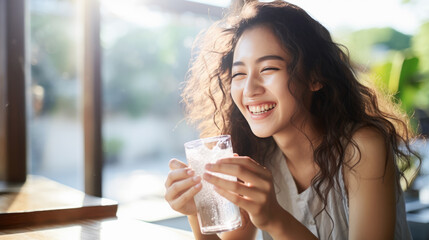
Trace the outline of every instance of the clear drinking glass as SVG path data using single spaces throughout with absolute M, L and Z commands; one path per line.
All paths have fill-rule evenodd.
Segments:
M 202 190 L 193 198 L 196 204 L 198 219 L 201 231 L 204 234 L 210 234 L 233 230 L 239 228 L 242 223 L 239 208 L 235 205 L 217 193 L 214 189 L 213 185 L 202 180 Z M 195 175 L 202 176 L 205 171 L 205 165 L 209 163 L 213 163 L 222 158 L 232 157 L 233 153 L 230 135 L 222 135 L 220 136 L 199 139 L 185 143 L 185 149 L 187 161 L 191 168 L 195 171 Z M 237 177 L 216 173 L 210 173 L 216 176 L 232 181 L 237 181 Z

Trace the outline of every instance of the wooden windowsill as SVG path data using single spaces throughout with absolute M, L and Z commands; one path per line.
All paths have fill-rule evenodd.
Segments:
M 107 218 L 116 217 L 117 208 L 118 206 L 117 202 L 108 199 L 91 196 L 79 191 L 43 177 L 30 175 L 24 184 L 12 184 L 0 183 L 0 229 L 14 228 L 34 225 L 64 222 L 76 220 L 100 218 Z

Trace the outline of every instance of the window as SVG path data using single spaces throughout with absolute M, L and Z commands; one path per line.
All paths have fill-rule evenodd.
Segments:
M 83 130 L 81 122 L 82 110 L 81 103 L 82 93 L 81 80 L 78 73 L 78 58 L 79 38 L 78 25 L 79 21 L 77 1 L 71 0 L 27 0 L 29 12 L 29 44 L 28 48 L 31 67 L 31 77 L 28 87 L 28 96 L 29 100 L 28 111 L 29 173 L 44 176 L 83 191 L 83 184 Z
M 168 162 L 173 156 L 185 161 L 183 143 L 198 136 L 195 130 L 188 126 L 184 119 L 179 89 L 188 69 L 192 43 L 197 34 L 220 16 L 221 8 L 200 3 L 182 1 L 181 8 L 176 6 L 180 1 L 167 1 L 149 4 L 143 1 L 128 0 L 124 1 L 105 0 L 100 2 L 100 41 L 101 49 L 102 111 L 103 176 L 103 196 L 118 201 L 123 205 L 136 203 L 150 210 L 165 204 L 163 199 L 164 181 L 168 170 Z M 31 78 L 28 85 L 28 135 L 29 157 L 28 173 L 44 176 L 80 190 L 84 190 L 84 135 L 82 97 L 83 80 L 79 72 L 82 58 L 79 54 L 83 47 L 81 43 L 82 33 L 80 6 L 81 0 L 27 0 L 29 19 L 29 43 L 28 47 Z M 143 220 L 152 220 L 155 215 L 147 211 L 141 211 Z
M 163 217 L 159 212 L 161 208 L 156 208 L 166 204 L 163 197 L 165 179 L 169 170 L 168 162 L 173 156 L 185 161 L 183 143 L 198 136 L 194 129 L 188 126 L 184 120 L 179 89 L 180 83 L 184 80 L 188 68 L 193 40 L 198 33 L 213 21 L 204 16 L 190 12 L 178 13 L 164 10 L 156 5 L 149 5 L 139 1 L 103 1 L 101 7 L 101 25 L 103 100 L 103 139 L 104 151 L 103 192 L 106 197 L 117 200 L 124 206 L 134 205 L 136 201 L 143 210 L 139 212 L 139 217 L 145 220 L 155 220 Z M 154 209 L 159 214 L 153 214 Z

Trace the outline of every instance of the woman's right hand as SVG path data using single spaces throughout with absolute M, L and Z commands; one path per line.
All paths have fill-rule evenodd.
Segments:
M 197 213 L 196 206 L 193 198 L 202 188 L 200 176 L 195 176 L 195 172 L 191 169 L 184 163 L 176 159 L 172 159 L 169 163 L 170 171 L 167 178 L 165 185 L 166 188 L 165 199 L 168 202 L 172 209 L 185 215 L 196 215 Z

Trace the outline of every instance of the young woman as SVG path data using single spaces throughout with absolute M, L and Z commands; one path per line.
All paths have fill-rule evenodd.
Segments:
M 206 173 L 202 176 L 204 180 L 214 185 L 217 192 L 241 208 L 244 221 L 242 228 L 219 235 L 201 235 L 197 220 L 193 197 L 201 188 L 201 179 L 184 163 L 176 159 L 170 161 L 171 170 L 166 181 L 166 199 L 173 209 L 187 215 L 196 239 L 254 239 L 257 228 L 262 230 L 265 239 L 411 239 L 406 220 L 403 195 L 399 183 L 402 173 L 397 165 L 409 167 L 412 152 L 409 147 L 410 133 L 403 117 L 390 102 L 382 102 L 374 90 L 362 84 L 341 47 L 333 42 L 327 29 L 297 6 L 281 1 L 268 3 L 255 2 L 245 5 L 239 14 L 230 16 L 214 25 L 198 42 L 198 53 L 193 62 L 183 95 L 190 119 L 198 124 L 202 137 L 230 133 L 236 155 L 205 166 L 208 170 L 238 177 L 241 181 L 231 182 Z

